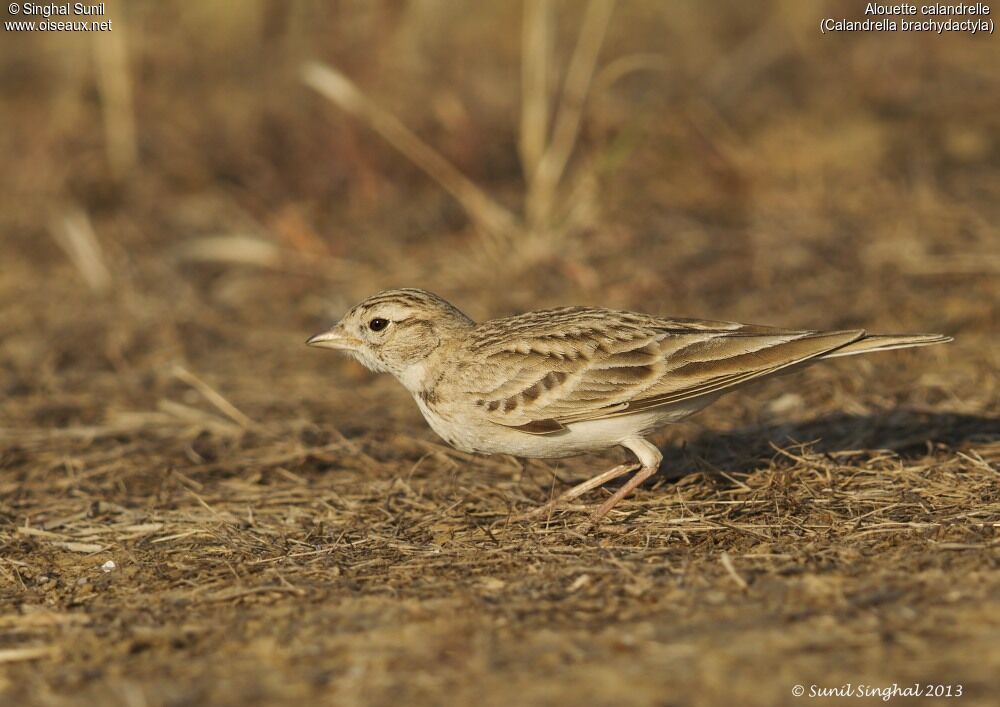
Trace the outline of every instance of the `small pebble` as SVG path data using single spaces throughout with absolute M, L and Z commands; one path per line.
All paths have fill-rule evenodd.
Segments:
M 111 572 L 117 569 L 116 563 L 112 560 L 108 560 L 103 564 L 101 566 L 101 570 L 106 573 Z

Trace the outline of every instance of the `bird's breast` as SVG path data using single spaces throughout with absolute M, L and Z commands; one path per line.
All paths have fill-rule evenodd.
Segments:
M 435 433 L 450 445 L 462 451 L 471 452 L 479 451 L 474 444 L 475 440 L 468 435 L 469 425 L 450 412 L 449 407 L 434 388 L 427 390 L 420 390 L 412 394 L 424 418 Z

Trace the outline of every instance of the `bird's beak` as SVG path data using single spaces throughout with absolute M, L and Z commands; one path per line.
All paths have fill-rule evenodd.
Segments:
M 329 330 L 315 335 L 309 338 L 305 343 L 310 346 L 333 349 L 354 350 L 359 346 L 361 342 L 347 334 L 339 323 Z

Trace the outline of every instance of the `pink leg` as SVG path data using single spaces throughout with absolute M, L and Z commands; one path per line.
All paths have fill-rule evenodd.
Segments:
M 657 467 L 643 467 L 606 501 L 599 507 L 595 510 L 591 516 L 591 522 L 597 523 L 620 501 L 628 495 L 638 486 L 656 472 Z
M 627 496 L 637 487 L 656 472 L 662 459 L 662 455 L 656 447 L 642 438 L 637 438 L 627 441 L 622 445 L 634 452 L 639 459 L 641 464 L 640 470 L 619 489 L 606 501 L 594 511 L 591 517 L 591 522 L 595 525 L 600 522 L 614 506 Z
M 540 507 L 528 512 L 513 516 L 511 520 L 518 521 L 533 519 L 547 515 L 554 509 L 571 501 L 593 489 L 597 488 L 612 480 L 639 468 L 638 464 L 632 463 L 618 466 L 577 485 Z

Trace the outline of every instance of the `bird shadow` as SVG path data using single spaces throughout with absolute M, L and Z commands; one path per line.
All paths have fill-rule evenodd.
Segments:
M 1000 417 L 896 409 L 865 415 L 832 414 L 804 421 L 752 426 L 722 433 L 704 432 L 680 445 L 661 448 L 664 458 L 660 467 L 660 479 L 674 481 L 693 473 L 749 473 L 769 466 L 781 449 L 805 449 L 811 453 L 840 455 L 854 451 L 860 456 L 870 456 L 873 450 L 889 450 L 904 460 L 922 457 L 935 449 L 947 449 L 1000 441 Z

